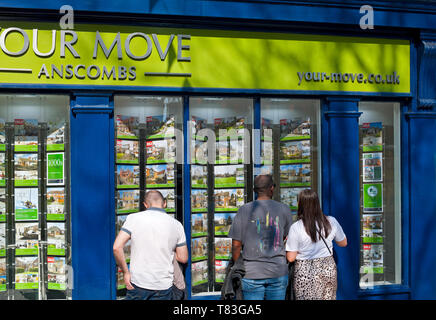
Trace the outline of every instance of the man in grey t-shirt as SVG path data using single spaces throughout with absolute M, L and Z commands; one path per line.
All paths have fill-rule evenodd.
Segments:
M 256 200 L 240 207 L 230 229 L 229 236 L 232 240 L 232 260 L 236 262 L 242 252 L 246 274 L 242 280 L 242 289 L 245 300 L 284 300 L 288 281 L 288 272 L 284 242 L 292 223 L 290 208 L 285 204 L 272 200 L 275 185 L 270 175 L 258 175 L 254 181 L 254 190 L 258 196 Z

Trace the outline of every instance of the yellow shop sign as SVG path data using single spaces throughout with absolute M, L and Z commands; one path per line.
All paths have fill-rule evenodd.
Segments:
M 59 85 L 159 87 L 272 90 L 291 91 L 343 91 L 366 92 L 410 93 L 410 43 L 406 40 L 272 33 L 203 30 L 97 25 L 77 25 L 75 30 L 58 30 L 54 24 L 14 24 L 7 22 L 0 24 L 0 84 L 28 84 Z

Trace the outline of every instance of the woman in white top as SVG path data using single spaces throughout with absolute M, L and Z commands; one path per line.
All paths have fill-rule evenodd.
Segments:
M 293 279 L 295 294 L 297 300 L 335 300 L 337 287 L 337 271 L 335 262 L 333 258 L 333 239 L 341 247 L 347 246 L 347 240 L 342 228 L 334 217 L 324 215 L 320 207 L 318 195 L 313 191 L 309 189 L 305 189 L 298 194 L 298 219 L 290 228 L 286 245 L 287 259 L 290 263 L 296 260 Z

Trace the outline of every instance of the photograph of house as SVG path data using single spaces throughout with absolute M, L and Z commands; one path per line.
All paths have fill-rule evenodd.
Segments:
M 298 141 L 282 141 L 280 147 L 280 155 L 281 163 L 286 163 L 285 161 L 293 160 L 296 161 L 309 161 L 311 154 L 311 145 L 310 140 L 300 140 Z
M 154 185 L 160 185 L 169 187 L 174 186 L 174 164 L 162 164 L 158 165 L 146 165 L 146 183 L 147 187 L 151 187 Z
M 158 116 L 150 116 L 146 117 L 146 121 L 147 129 L 149 133 L 149 138 L 166 137 L 173 137 L 175 134 L 174 128 L 175 124 L 175 115 L 171 114 L 165 117 L 164 115 Z
M 226 271 L 229 263 L 229 261 L 223 260 L 215 260 L 215 281 L 220 283 L 224 282 L 224 280 L 226 275 Z
M 199 236 L 203 236 L 207 235 L 207 214 L 192 214 L 191 217 L 191 236 L 194 237 Z
M 282 187 L 291 186 L 309 186 L 311 181 L 311 169 L 310 164 L 288 164 L 286 165 L 280 165 L 280 184 Z
M 5 291 L 6 289 L 7 280 L 6 275 L 6 258 L 0 258 L 0 291 Z
M 34 119 L 14 119 L 15 143 L 17 145 L 38 145 L 38 130 L 39 132 L 38 124 L 38 120 Z
M 192 189 L 191 192 L 191 205 L 192 211 L 206 211 L 208 207 L 208 201 L 207 190 L 203 189 Z
M 176 156 L 176 149 L 175 140 L 171 138 L 172 139 L 156 140 L 151 140 L 146 142 L 146 147 L 147 163 L 171 162 L 175 162 Z
M 379 151 L 383 150 L 383 128 L 381 123 L 366 123 L 361 126 L 362 140 L 363 151 Z
M 52 214 L 60 214 L 64 213 L 65 195 L 65 189 L 62 187 L 50 187 L 52 188 L 47 188 L 47 192 L 46 196 L 47 200 L 47 213 Z
M 119 115 L 117 115 L 116 118 L 117 138 L 136 138 L 139 136 L 138 131 L 139 120 L 138 117 Z
M 298 194 L 305 188 L 280 188 L 280 202 L 287 204 L 290 208 L 296 210 L 298 206 Z
M 192 281 L 192 285 L 198 285 L 203 283 L 207 283 L 208 279 L 208 266 L 207 261 L 199 261 L 201 262 L 192 263 L 191 267 Z
M 0 214 L 6 214 L 6 190 L 4 188 L 0 188 Z
M 119 165 L 117 165 L 117 186 L 120 187 L 139 187 L 140 182 L 140 178 L 139 173 L 140 175 L 140 170 L 139 166 Z
M 231 253 L 232 239 L 228 238 L 215 238 L 215 259 L 219 260 L 224 259 L 230 259 L 231 257 Z
M 30 153 L 32 154 L 14 154 L 14 166 L 15 180 L 38 180 L 38 154 Z
M 311 134 L 310 129 L 311 124 L 310 118 L 305 119 L 280 119 L 280 136 L 281 140 L 301 138 L 302 137 L 309 138 Z
M 140 195 L 140 191 L 138 190 L 117 190 L 117 213 L 122 213 L 135 212 L 139 211 L 140 206 L 139 201 Z
M 208 254 L 207 245 L 207 237 L 200 237 L 198 238 L 192 238 L 191 241 L 191 249 L 192 261 L 203 260 L 201 259 L 206 259 Z
M 6 162 L 5 153 L 0 153 L 0 181 L 2 182 L 1 185 L 3 186 L 5 185 L 6 167 Z
M 231 226 L 236 213 L 215 213 L 214 216 L 214 221 L 215 235 L 228 235 Z
M 191 187 L 195 188 L 196 187 L 206 187 L 207 185 L 207 168 L 206 166 L 196 165 L 191 165 Z
M 66 283 L 66 266 L 65 257 L 48 257 L 47 260 L 48 279 L 49 285 L 52 284 L 58 284 L 65 285 Z M 57 287 L 55 287 L 51 286 L 52 289 Z M 63 288 L 59 286 L 58 286 L 58 288 Z
M 5 250 L 6 248 L 6 224 L 4 223 L 0 223 L 0 250 Z
M 15 279 L 16 287 L 18 283 L 19 284 L 37 284 L 39 280 L 39 272 L 38 257 L 15 257 Z M 26 287 L 19 286 L 18 287 L 24 288 Z
M 244 204 L 244 189 L 214 189 L 215 207 L 215 211 L 234 211 L 238 209 L 238 207 Z
M 40 232 L 39 227 L 37 221 L 32 223 L 16 223 L 15 226 L 16 231 L 15 234 L 17 248 L 26 249 L 30 249 L 38 247 L 38 241 L 40 238 Z
M 221 166 L 214 166 L 215 188 L 229 187 L 242 187 L 245 185 L 244 170 L 244 165 L 223 165 Z
M 65 223 L 61 222 L 47 222 L 47 236 L 48 248 L 64 249 L 66 244 L 65 225 Z
M 116 145 L 116 161 L 120 163 L 124 162 L 127 163 L 138 163 L 139 161 L 139 142 L 135 140 L 122 140 L 118 139 Z
M 65 123 L 63 122 L 49 128 L 50 132 L 47 137 L 47 143 L 48 145 L 53 144 L 64 144 L 65 127 Z

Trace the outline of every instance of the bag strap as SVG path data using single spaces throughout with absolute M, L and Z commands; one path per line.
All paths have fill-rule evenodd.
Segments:
M 330 254 L 332 254 L 331 250 L 327 244 L 324 238 L 321 234 L 319 230 L 317 229 L 316 229 L 319 235 L 323 241 L 328 250 Z

